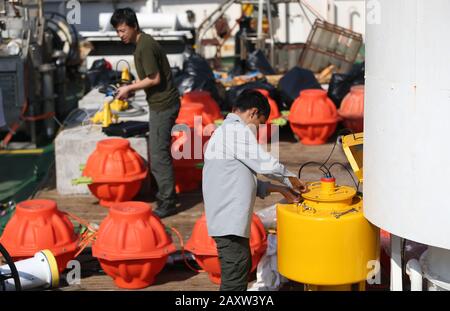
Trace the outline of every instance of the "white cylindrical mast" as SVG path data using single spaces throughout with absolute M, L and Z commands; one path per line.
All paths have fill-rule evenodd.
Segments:
M 450 164 L 450 42 L 445 35 L 450 27 L 450 0 L 371 0 L 367 2 L 366 55 L 366 83 L 364 165 L 364 205 L 366 217 L 377 226 L 403 238 L 450 250 Z

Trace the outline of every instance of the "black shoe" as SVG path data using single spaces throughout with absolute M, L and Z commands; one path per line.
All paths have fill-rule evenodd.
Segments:
M 171 207 L 159 208 L 154 209 L 153 212 L 155 215 L 162 219 L 163 218 L 168 217 L 174 215 L 178 213 L 178 209 L 174 206 Z

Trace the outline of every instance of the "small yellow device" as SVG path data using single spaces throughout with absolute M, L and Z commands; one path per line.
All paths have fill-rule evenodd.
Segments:
M 243 15 L 248 17 L 252 16 L 252 15 L 254 11 L 254 5 L 252 4 L 243 4 L 241 5 L 242 13 Z
M 131 79 L 128 67 L 124 67 L 121 74 L 121 83 L 124 84 L 129 84 L 131 81 Z
M 118 116 L 111 111 L 111 101 L 107 100 L 104 103 L 102 111 L 97 112 L 91 120 L 94 124 L 102 124 L 102 127 L 108 127 L 113 123 L 117 123 L 118 121 Z
M 122 100 L 118 99 L 114 99 L 110 105 L 111 109 L 115 111 L 123 111 L 128 109 L 129 105 L 127 101 Z
M 128 101 L 118 99 L 114 99 L 110 105 L 111 109 L 118 112 L 126 110 L 130 107 Z M 121 76 L 121 80 L 120 84 L 123 85 L 132 83 L 131 82 L 131 78 L 130 73 L 128 67 L 124 67 L 122 70 Z

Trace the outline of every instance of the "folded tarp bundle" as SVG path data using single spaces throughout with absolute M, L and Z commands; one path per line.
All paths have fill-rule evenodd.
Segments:
M 127 137 L 140 136 L 145 135 L 149 130 L 149 123 L 144 121 L 126 121 L 119 123 L 115 124 L 111 124 L 109 127 L 103 128 L 103 132 L 108 136 L 117 136 L 127 138 Z

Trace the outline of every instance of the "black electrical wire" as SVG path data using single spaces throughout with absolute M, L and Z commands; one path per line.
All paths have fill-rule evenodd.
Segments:
M 15 290 L 18 291 L 22 291 L 22 287 L 19 274 L 16 266 L 10 255 L 7 250 L 6 250 L 2 244 L 0 244 L 0 252 L 4 259 L 5 259 L 6 263 L 10 269 L 10 273 L 8 274 L 2 275 L 1 280 L 3 290 L 6 287 L 4 283 L 6 279 L 11 279 L 11 277 L 14 281 Z
M 320 169 L 324 168 L 325 167 L 326 169 L 326 165 L 332 156 L 336 147 L 338 139 L 336 139 L 331 150 L 331 151 L 326 159 L 321 165 L 319 168 Z M 327 175 L 327 177 L 331 177 L 331 173 L 330 175 Z M 329 168 L 328 171 L 329 173 Z
M 341 130 L 340 130 L 337 135 L 338 138 L 335 141 L 331 150 L 331 151 L 326 159 L 322 164 L 320 168 L 326 167 L 326 165 L 331 158 L 333 154 L 337 144 L 340 139 L 340 136 L 347 133 L 350 134 L 352 134 L 354 139 L 357 140 L 360 138 L 356 138 L 355 133 L 350 129 L 346 128 Z M 331 177 L 331 174 L 328 176 L 326 177 Z
M 337 144 L 340 140 L 339 137 L 346 133 L 352 134 L 354 139 L 357 140 L 361 139 L 363 137 L 357 138 L 355 134 L 351 129 L 346 128 L 339 131 L 337 135 L 338 137 L 335 141 L 331 150 L 331 151 L 326 159 L 323 163 L 312 161 L 304 163 L 300 168 L 298 172 L 298 178 L 301 179 L 301 173 L 304 167 L 311 165 L 317 165 L 322 172 L 326 177 L 332 177 L 331 170 L 333 166 L 339 165 L 343 167 L 347 171 L 351 178 L 355 186 L 357 191 L 359 191 L 360 182 L 356 182 L 354 177 L 350 170 L 343 164 L 338 162 L 332 163 L 328 168 L 326 165 L 331 158 L 333 154 Z
M 125 62 L 127 65 L 129 72 L 131 69 L 131 67 L 128 61 L 124 59 L 120 59 L 116 64 L 116 71 L 120 71 L 118 69 L 118 67 L 121 62 Z
M 357 183 L 353 175 L 349 169 L 343 164 L 339 162 L 333 162 L 328 168 L 329 171 L 331 171 L 332 167 L 338 165 L 344 168 L 347 172 L 351 178 L 354 184 L 357 191 L 359 191 L 359 182 Z
M 298 178 L 301 179 L 301 173 L 304 167 L 311 165 L 315 165 L 319 166 L 319 168 L 325 176 L 327 176 L 331 175 L 329 169 L 326 167 L 322 167 L 321 163 L 312 161 L 308 161 L 310 162 L 307 162 L 302 165 L 301 166 L 298 172 Z

